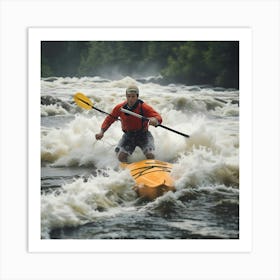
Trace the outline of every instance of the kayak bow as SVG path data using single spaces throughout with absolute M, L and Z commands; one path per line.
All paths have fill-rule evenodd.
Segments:
M 136 184 L 135 186 L 135 190 L 139 196 L 152 200 L 160 196 L 169 191 L 175 191 L 174 182 L 170 174 L 172 168 L 172 164 L 165 162 L 157 160 L 142 160 L 142 161 L 131 163 L 130 164 L 122 163 L 121 166 L 130 170 L 130 174 L 134 179 Z

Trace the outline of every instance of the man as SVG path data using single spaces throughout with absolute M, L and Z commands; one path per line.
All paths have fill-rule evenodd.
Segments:
M 148 128 L 149 125 L 158 126 L 162 121 L 160 114 L 156 112 L 153 108 L 139 99 L 139 91 L 138 87 L 134 85 L 130 85 L 126 90 L 126 101 L 119 104 L 115 106 L 110 115 L 106 117 L 101 127 L 101 131 L 95 135 L 96 139 L 99 140 L 103 138 L 105 132 L 111 125 L 114 122 L 119 118 L 121 119 L 122 129 L 124 133 L 115 150 L 117 154 L 119 161 L 124 162 L 128 162 L 128 156 L 132 154 L 137 146 L 139 146 L 143 152 L 147 159 L 154 159 L 154 149 L 155 151 L 154 139 Z M 144 116 L 150 120 L 148 121 L 144 120 L 123 112 L 122 113 L 121 108 L 123 108 Z

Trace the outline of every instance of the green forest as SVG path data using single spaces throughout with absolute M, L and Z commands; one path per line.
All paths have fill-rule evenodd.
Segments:
M 204 84 L 229 88 L 239 88 L 239 41 L 41 41 L 41 77 L 48 77 L 52 76 L 63 77 L 67 77 L 100 76 L 107 79 L 118 78 L 124 76 L 162 75 L 161 83 L 182 83 L 188 85 L 204 85 Z

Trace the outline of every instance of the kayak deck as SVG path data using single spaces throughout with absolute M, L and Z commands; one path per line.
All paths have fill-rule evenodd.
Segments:
M 144 197 L 148 199 L 152 200 L 163 194 L 168 191 L 175 191 L 174 182 L 170 174 L 172 168 L 172 164 L 165 162 L 157 160 L 150 159 L 148 160 L 144 160 L 128 164 L 122 163 L 122 167 L 129 169 L 131 175 L 134 179 L 136 183 L 135 188 L 136 191 L 140 197 Z

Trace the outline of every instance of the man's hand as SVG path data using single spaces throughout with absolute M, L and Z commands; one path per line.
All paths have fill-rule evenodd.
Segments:
M 153 126 L 157 126 L 159 124 L 158 120 L 154 117 L 150 117 L 152 118 L 149 118 L 149 124 Z
M 99 133 L 95 135 L 96 140 L 99 140 L 103 138 L 104 134 L 103 130 L 102 132 L 101 130 Z

